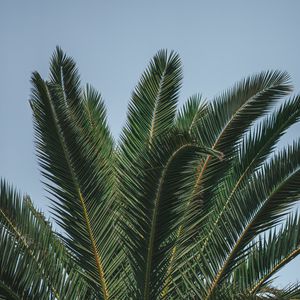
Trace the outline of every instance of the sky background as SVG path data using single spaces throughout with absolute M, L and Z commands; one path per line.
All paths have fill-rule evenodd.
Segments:
M 184 78 L 180 104 L 189 96 L 199 92 L 209 99 L 245 76 L 267 69 L 278 69 L 288 71 L 292 78 L 296 93 L 300 92 L 299 38 L 300 18 L 300 1 L 259 0 L 253 1 L 175 1 L 142 1 L 93 1 L 59 0 L 45 1 L 41 0 L 31 1 L 0 0 L 0 176 L 7 179 L 22 191 L 30 194 L 36 204 L 47 212 L 48 201 L 42 185 L 34 150 L 31 110 L 28 103 L 30 95 L 30 77 L 32 71 L 38 70 L 43 76 L 47 76 L 49 59 L 57 44 L 77 61 L 83 84 L 90 83 L 102 93 L 107 105 L 109 122 L 116 139 L 125 121 L 127 105 L 133 89 L 150 58 L 161 48 L 173 49 L 180 54 L 184 67 Z M 281 285 L 300 279 L 299 258 L 282 271 L 276 282 Z M 296 126 L 291 129 L 285 137 L 284 142 L 290 142 L 298 136 L 300 127 Z

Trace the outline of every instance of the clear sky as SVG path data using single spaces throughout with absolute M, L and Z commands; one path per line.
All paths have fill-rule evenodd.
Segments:
M 34 151 L 31 111 L 28 102 L 30 91 L 30 76 L 32 71 L 38 70 L 43 76 L 47 75 L 49 59 L 56 45 L 60 45 L 66 52 L 75 58 L 82 76 L 82 83 L 90 83 L 101 92 L 107 104 L 109 120 L 114 136 L 117 137 L 125 120 L 127 106 L 131 92 L 150 58 L 161 48 L 173 49 L 181 55 L 184 67 L 184 78 L 181 96 L 181 103 L 189 96 L 198 92 L 209 98 L 227 88 L 243 77 L 262 70 L 277 69 L 288 71 L 292 77 L 296 93 L 300 93 L 300 72 L 299 55 L 300 1 L 259 0 L 245 1 L 239 0 L 215 1 L 137 0 L 133 1 L 53 0 L 49 1 L 37 0 L 0 0 L 0 176 L 15 184 L 19 189 L 30 194 L 37 205 L 46 212 L 48 203 L 42 184 Z M 282 285 L 300 278 L 299 258 L 284 270 L 277 282 Z M 300 126 L 295 126 L 285 137 L 285 142 L 290 142 L 299 135 Z

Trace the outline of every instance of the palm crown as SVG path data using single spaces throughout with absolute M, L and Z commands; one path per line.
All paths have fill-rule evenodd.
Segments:
M 299 296 L 297 283 L 279 291 L 271 286 L 271 278 L 277 271 L 300 253 L 300 218 L 290 207 L 299 199 L 300 185 L 300 140 L 279 151 L 275 151 L 276 144 L 289 127 L 298 122 L 300 115 L 300 96 L 281 100 L 292 91 L 287 73 L 276 71 L 263 72 L 243 80 L 211 101 L 204 101 L 200 95 L 191 96 L 180 110 L 176 110 L 182 79 L 182 68 L 179 56 L 175 52 L 160 51 L 154 56 L 133 92 L 128 110 L 127 121 L 118 143 L 114 142 L 106 121 L 106 112 L 101 95 L 90 86 L 82 89 L 74 61 L 57 48 L 51 60 L 49 80 L 43 80 L 36 71 L 32 76 L 32 94 L 30 102 L 33 112 L 37 154 L 52 205 L 52 212 L 64 233 L 57 234 L 42 213 L 35 209 L 29 197 L 22 197 L 3 180 L 0 186 L 0 295 L 4 299 L 261 299 L 272 297 L 287 299 Z

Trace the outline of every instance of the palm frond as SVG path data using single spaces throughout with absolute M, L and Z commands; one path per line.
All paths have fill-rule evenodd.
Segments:
M 108 150 L 113 144 L 110 136 L 107 132 L 103 107 L 99 97 L 91 89 L 87 90 L 83 100 L 77 99 L 68 99 L 68 94 L 72 95 L 72 91 L 80 89 L 71 85 L 62 85 L 48 83 L 42 80 L 38 73 L 34 73 L 32 79 L 33 87 L 31 103 L 34 116 L 38 156 L 49 192 L 54 196 L 53 203 L 58 222 L 68 235 L 66 241 L 68 246 L 77 258 L 80 265 L 89 276 L 90 282 L 97 290 L 101 291 L 102 296 L 107 299 L 110 292 L 108 278 L 116 276 L 117 261 L 122 259 L 115 254 L 116 236 L 113 223 L 115 215 L 113 196 L 112 167 L 107 157 L 114 149 Z
M 212 214 L 210 214 L 210 221 L 206 224 L 212 224 L 211 228 L 206 233 L 203 249 L 214 234 L 221 224 L 227 224 L 226 215 L 223 219 L 224 215 L 242 202 L 238 199 L 241 195 L 246 193 L 245 189 L 245 185 L 253 189 L 249 184 L 249 180 L 265 160 L 272 151 L 276 143 L 286 130 L 300 118 L 299 99 L 300 98 L 296 97 L 282 105 L 277 112 L 272 115 L 263 122 L 249 134 L 242 146 L 239 155 L 233 163 L 234 166 L 229 170 L 229 174 L 223 178 L 220 184 L 216 186 L 215 190 L 216 198 L 211 200 L 216 204 Z M 244 215 L 246 219 L 250 215 L 245 212 L 243 214 L 238 213 L 240 223 Z M 293 152 L 297 156 L 297 149 L 289 154 Z M 232 216 L 235 220 L 238 216 Z M 285 156 L 279 158 L 283 160 Z M 250 210 L 245 206 L 245 210 Z M 254 196 L 248 196 L 249 199 Z M 245 205 L 249 207 L 246 203 Z
M 291 92 L 291 87 L 288 74 L 284 72 L 274 71 L 260 73 L 247 78 L 238 83 L 232 88 L 214 99 L 210 104 L 208 108 L 208 112 L 198 128 L 198 137 L 202 143 L 219 151 L 224 153 L 224 160 L 220 161 L 208 156 L 205 161 L 200 163 L 193 196 L 197 199 L 201 194 L 203 199 L 210 199 L 211 195 L 210 186 L 215 185 L 229 167 L 229 163 L 236 153 L 236 147 L 242 137 L 253 125 L 256 120 L 263 116 L 271 110 L 276 102 Z M 204 201 L 204 205 L 208 206 L 206 210 L 210 210 L 210 201 Z
M 101 299 L 106 300 L 149 299 L 280 299 L 299 298 L 299 285 L 295 284 L 282 289 L 272 286 L 273 275 L 300 253 L 300 219 L 297 213 L 286 217 L 300 196 L 300 140 L 277 152 L 276 145 L 285 132 L 300 120 L 300 96 L 293 97 L 277 106 L 277 102 L 291 92 L 290 79 L 286 72 L 268 71 L 246 78 L 210 102 L 203 101 L 202 96 L 194 95 L 177 111 L 177 106 L 182 78 L 182 68 L 179 55 L 162 50 L 154 56 L 132 94 L 127 119 L 118 144 L 114 142 L 107 123 L 105 106 L 101 95 L 91 86 L 81 87 L 79 74 L 74 60 L 57 47 L 51 59 L 49 80 L 43 80 L 36 71 L 32 76 L 32 94 L 30 103 L 33 111 L 37 155 L 51 203 L 52 213 L 63 230 L 61 235 L 56 234 L 42 213 L 35 209 L 29 197 L 22 197 L 4 182 L 0 182 L 0 299 Z
M 210 112 L 205 119 L 203 123 L 203 135 L 202 139 L 210 146 L 214 145 L 215 148 L 226 154 L 225 148 L 229 147 L 231 149 L 255 120 L 264 115 L 272 109 L 274 104 L 278 100 L 290 93 L 292 89 L 288 73 L 277 71 L 269 71 L 267 72 L 262 72 L 244 79 L 238 83 L 233 87 L 214 99 L 210 104 Z
M 44 218 L 43 214 L 37 211 L 33 206 L 31 201 L 27 196 L 23 198 L 12 188 L 2 180 L 0 186 L 0 214 L 1 236 L 0 247 L 2 248 L 1 253 L 1 276 L 2 285 L 6 287 L 6 293 L 10 290 L 14 293 L 18 291 L 17 296 L 22 296 L 21 290 L 26 291 L 28 299 L 49 299 L 49 296 L 57 299 L 61 299 L 68 295 L 73 295 L 74 300 L 86 295 L 87 290 L 87 286 L 73 260 L 63 244 L 54 233 L 48 221 Z M 77 285 L 80 290 L 77 290 Z
M 196 213 L 199 215 L 198 219 L 202 219 L 202 216 L 206 215 L 210 212 L 213 201 L 209 201 L 213 195 L 211 187 L 216 185 L 226 171 L 230 166 L 231 161 L 236 155 L 235 147 L 240 140 L 242 136 L 253 124 L 253 122 L 270 110 L 276 100 L 290 92 L 289 77 L 286 73 L 276 72 L 263 72 L 257 75 L 245 79 L 223 94 L 215 99 L 207 108 L 207 113 L 201 120 L 197 128 L 198 132 L 198 141 L 217 149 L 224 153 L 224 160 L 219 160 L 209 156 L 198 163 L 196 178 L 194 186 L 191 190 L 190 203 L 190 211 L 187 215 L 189 221 L 190 215 L 194 216 Z M 198 222 L 198 226 L 193 227 L 195 232 L 201 231 L 201 223 Z M 203 204 L 200 210 L 198 205 L 194 205 L 194 202 Z
M 143 74 L 137 86 L 132 95 L 132 99 L 129 105 L 128 111 L 128 120 L 121 136 L 121 148 L 125 149 L 134 157 L 142 148 L 147 147 L 153 142 L 154 138 L 168 132 L 172 127 L 176 112 L 176 108 L 182 77 L 182 72 L 181 63 L 178 55 L 172 51 L 169 55 L 166 50 L 160 50 L 153 58 L 150 62 L 149 66 Z
M 191 158 L 204 154 L 219 155 L 210 150 L 194 144 L 188 137 L 181 134 L 179 135 L 175 133 L 168 138 L 154 142 L 148 151 L 141 152 L 139 159 L 131 170 L 125 169 L 119 176 L 122 180 L 122 192 L 124 207 L 124 211 L 122 215 L 124 219 L 123 225 L 124 231 L 128 236 L 126 242 L 131 258 L 135 276 L 138 281 L 138 287 L 142 294 L 138 297 L 142 299 L 152 299 L 157 297 L 162 290 L 163 286 L 162 278 L 166 277 L 167 269 L 174 241 L 174 234 L 178 229 L 180 225 L 181 217 L 185 209 L 184 192 L 186 188 L 182 181 L 181 177 L 189 166 L 187 163 Z
M 289 216 L 286 224 L 282 225 L 280 229 L 276 230 L 269 234 L 260 237 L 253 245 L 252 250 L 248 257 L 233 271 L 232 278 L 233 282 L 242 290 L 248 290 L 251 295 L 262 291 L 266 285 L 269 285 L 270 281 L 275 274 L 283 267 L 298 255 L 300 254 L 300 221 L 298 213 L 294 213 Z
M 207 112 L 207 103 L 202 99 L 201 95 L 196 94 L 188 99 L 181 109 L 178 112 L 175 122 L 175 127 L 179 129 L 178 130 L 183 132 L 187 132 L 191 134 L 198 129 L 197 128 L 202 117 L 204 117 Z
M 207 251 L 211 251 L 210 247 L 215 247 L 218 251 L 218 263 L 214 265 L 214 272 L 210 295 L 220 282 L 230 274 L 231 270 L 247 253 L 247 246 L 258 234 L 275 226 L 282 218 L 286 213 L 288 208 L 299 199 L 300 191 L 299 187 L 300 173 L 300 169 L 299 142 L 278 154 L 256 174 L 250 182 L 238 193 L 233 201 L 228 206 L 225 214 L 222 215 L 222 221 L 218 222 L 218 227 L 213 222 L 214 234 L 214 238 L 209 241 L 210 246 L 206 245 Z M 223 240 L 225 233 L 227 238 Z M 222 257 L 226 258 L 223 261 Z
M 51 58 L 50 65 L 50 73 L 49 75 L 51 83 L 61 86 L 65 95 L 65 98 L 69 105 L 78 105 L 80 102 L 81 96 L 80 77 L 74 60 L 63 52 L 61 48 L 57 46 L 56 49 Z

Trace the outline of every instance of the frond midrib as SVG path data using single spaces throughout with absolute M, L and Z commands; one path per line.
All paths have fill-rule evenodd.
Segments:
M 58 119 L 56 115 L 55 109 L 51 101 L 51 96 L 47 85 L 45 83 L 45 86 L 48 98 L 48 103 L 49 103 L 54 123 L 64 155 L 77 193 L 78 198 L 82 207 L 84 215 L 84 218 L 91 243 L 94 257 L 96 263 L 96 267 L 98 272 L 100 285 L 102 288 L 103 296 L 105 300 L 109 299 L 108 289 L 104 275 L 103 267 L 101 258 L 97 248 L 96 241 L 92 230 L 88 213 L 86 206 L 84 197 L 83 196 L 79 185 L 78 180 L 72 166 L 71 160 L 68 153 L 63 136 L 60 133 L 61 131 Z
M 151 145 L 153 141 L 154 136 L 155 126 L 157 115 L 157 109 L 158 111 L 160 97 L 162 90 L 163 83 L 165 78 L 167 67 L 167 63 L 162 73 L 159 83 L 157 94 L 155 99 L 153 112 L 150 129 L 149 134 L 149 145 Z
M 288 180 L 300 171 L 300 167 L 286 177 L 272 192 L 267 198 L 265 202 L 262 205 L 257 211 L 257 212 L 253 217 L 251 221 L 246 227 L 235 244 L 234 248 L 231 251 L 223 265 L 221 269 L 218 273 L 210 289 L 206 299 L 207 300 L 213 292 L 214 288 L 215 289 L 219 282 L 230 261 L 238 248 L 244 237 L 257 219 L 259 215 L 262 210 L 269 202 L 272 198 Z
M 300 254 L 300 247 L 299 247 L 293 251 L 288 255 L 278 262 L 264 277 L 260 279 L 256 285 L 250 290 L 250 294 L 252 294 L 256 292 L 266 280 L 267 280 L 274 274 L 289 261 L 295 257 L 299 254 Z
M 19 231 L 15 225 L 14 227 L 14 225 L 10 219 L 4 212 L 1 208 L 0 211 L 6 221 L 15 234 L 14 236 L 21 242 L 27 253 L 28 255 L 32 257 L 38 268 L 43 276 L 46 275 L 45 278 L 47 281 L 49 286 L 57 299 L 60 299 L 60 297 L 59 293 L 56 288 L 52 285 L 51 280 L 50 281 L 48 274 L 47 276 L 44 270 L 41 266 L 41 264 L 33 253 L 31 249 L 30 251 L 30 247 L 27 243 L 26 240 L 22 234 Z
M 149 240 L 147 257 L 146 264 L 145 278 L 144 291 L 144 300 L 145 300 L 149 299 L 150 279 L 152 264 L 152 259 L 153 253 L 154 239 L 156 232 L 156 222 L 158 213 L 158 209 L 160 201 L 160 196 L 161 192 L 165 179 L 168 169 L 173 160 L 179 152 L 186 148 L 190 147 L 194 147 L 196 145 L 190 144 L 185 144 L 181 146 L 170 156 L 170 157 L 167 162 L 160 178 L 159 183 L 155 197 L 153 214 L 151 222 L 151 228 Z
M 237 182 L 233 188 L 229 196 L 220 212 L 220 213 L 217 218 L 213 225 L 213 226 L 205 240 L 202 249 L 201 247 L 201 251 L 202 253 L 214 231 L 214 228 L 216 228 L 228 205 L 231 199 L 238 188 L 240 184 L 253 164 L 259 156 L 272 141 L 272 138 L 282 131 L 281 130 L 285 127 L 285 125 L 289 123 L 290 119 L 294 117 L 293 115 L 288 117 L 284 123 L 282 123 L 278 130 L 273 133 L 268 142 L 264 143 L 264 144 L 256 154 L 249 164 L 248 165 L 244 172 L 242 173 Z M 296 110 L 294 113 L 296 116 L 298 113 Z
M 9 294 L 10 298 L 11 297 L 13 298 L 10 300 L 22 300 L 22 298 L 16 293 L 4 282 L 0 278 L 0 290 L 2 289 Z

